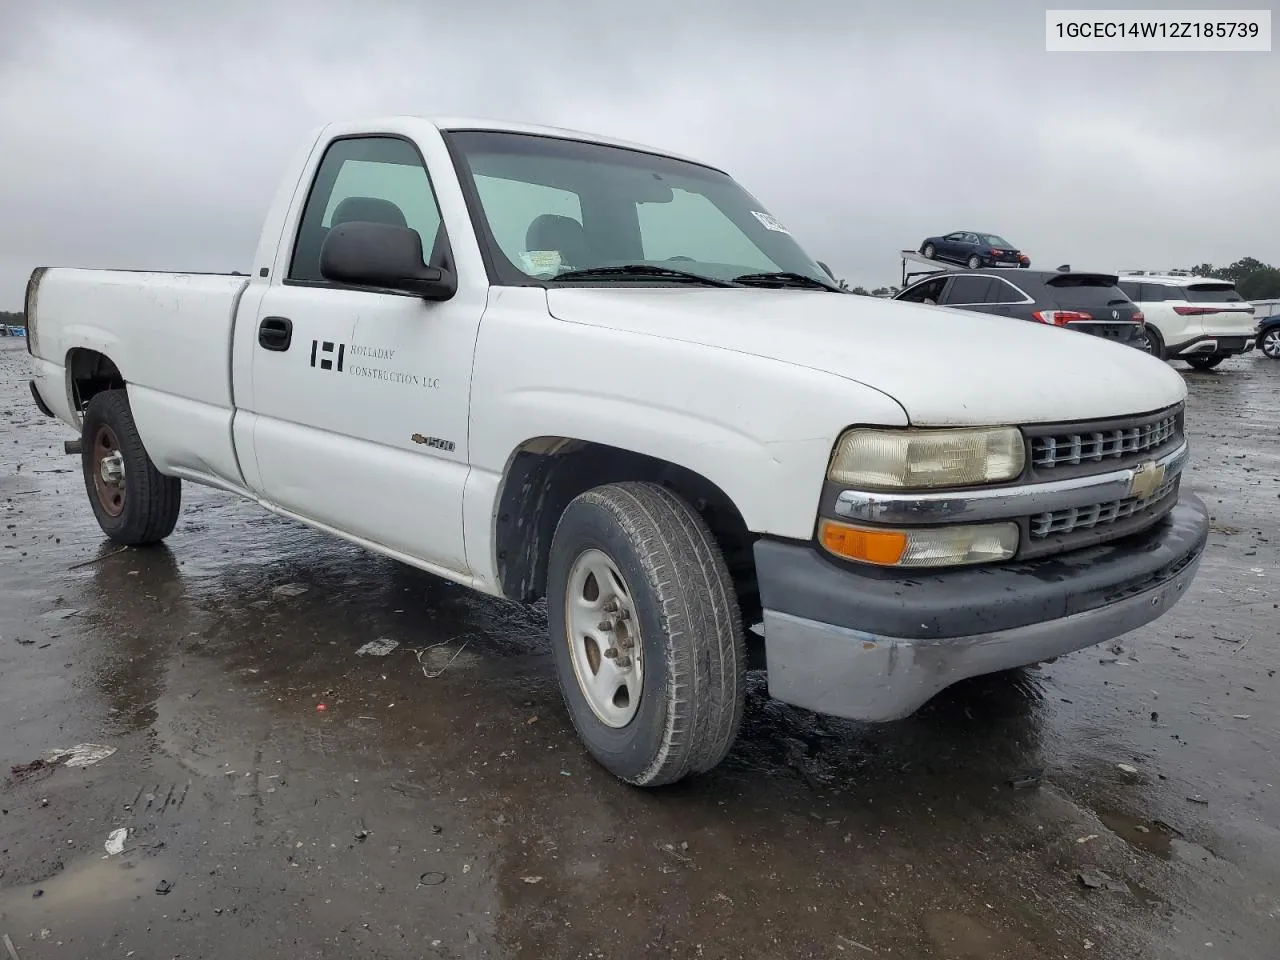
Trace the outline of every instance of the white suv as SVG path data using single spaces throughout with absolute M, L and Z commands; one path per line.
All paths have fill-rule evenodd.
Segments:
M 1165 359 L 1182 359 L 1199 371 L 1211 369 L 1228 357 L 1253 350 L 1255 333 L 1254 307 L 1239 294 L 1232 282 L 1187 274 L 1159 274 L 1132 270 L 1119 272 L 1119 286 L 1140 308 L 1145 317 L 1152 354 Z

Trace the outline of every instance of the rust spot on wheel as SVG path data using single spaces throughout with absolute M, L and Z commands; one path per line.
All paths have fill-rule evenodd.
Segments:
M 118 517 L 123 513 L 125 505 L 125 483 L 123 457 L 119 447 L 118 438 L 110 426 L 102 424 L 95 431 L 92 440 L 92 466 L 95 492 L 103 512 L 113 517 Z

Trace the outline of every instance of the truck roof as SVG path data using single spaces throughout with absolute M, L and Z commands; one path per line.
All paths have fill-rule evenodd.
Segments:
M 428 122 L 442 132 L 474 130 L 517 133 L 582 141 L 625 148 L 685 161 L 725 172 L 721 168 L 702 160 L 657 147 L 579 130 L 498 119 L 431 115 L 401 115 L 360 119 L 358 123 L 363 127 L 375 126 L 392 121 L 416 120 Z M 327 126 L 349 127 L 354 125 L 354 121 L 341 121 Z

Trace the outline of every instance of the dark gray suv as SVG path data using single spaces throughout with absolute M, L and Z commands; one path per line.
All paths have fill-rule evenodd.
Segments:
M 898 293 L 893 299 L 964 309 L 1046 324 L 1096 335 L 1151 352 L 1151 345 L 1145 333 L 1144 317 L 1137 305 L 1118 287 L 1118 275 L 1067 270 L 1051 271 L 1044 270 L 988 268 L 975 270 L 941 271 L 915 281 Z

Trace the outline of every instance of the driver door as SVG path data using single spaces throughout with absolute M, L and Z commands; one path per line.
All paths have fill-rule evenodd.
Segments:
M 251 409 L 257 416 L 252 432 L 259 495 L 297 517 L 451 571 L 466 572 L 462 522 L 463 490 L 468 471 L 467 422 L 472 353 L 484 305 L 484 290 L 460 284 L 457 295 L 445 302 L 429 302 L 412 295 L 347 288 L 327 280 L 319 273 L 320 249 L 331 226 L 353 220 L 391 223 L 416 229 L 434 261 L 447 255 L 447 240 L 426 166 L 414 144 L 395 135 L 336 138 L 327 148 L 306 199 L 287 276 L 273 279 L 258 309 L 258 341 L 253 348 Z

